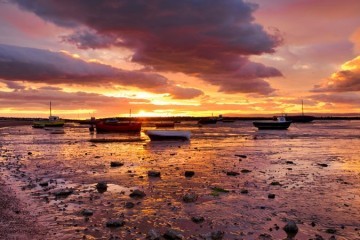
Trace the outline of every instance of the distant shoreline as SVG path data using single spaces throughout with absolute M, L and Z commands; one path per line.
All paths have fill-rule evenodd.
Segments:
M 186 121 L 184 122 L 191 121 L 199 121 L 199 120 L 208 118 L 210 117 L 135 117 L 131 118 L 127 117 L 117 117 L 115 118 L 121 121 L 130 121 L 128 120 L 145 122 L 152 121 L 179 121 L 177 122 Z M 26 118 L 4 117 L 0 117 L 0 127 L 20 126 L 27 125 L 32 125 L 33 121 L 41 120 L 41 118 Z M 314 117 L 314 120 L 323 120 L 327 121 L 332 120 L 360 120 L 360 116 L 351 116 L 347 117 L 341 116 L 326 116 L 324 117 Z M 241 121 L 269 120 L 274 119 L 271 117 L 223 117 L 224 120 Z M 81 123 L 85 120 L 72 119 L 65 119 L 66 122 L 70 122 Z M 101 119 L 106 119 L 104 118 L 98 118 Z

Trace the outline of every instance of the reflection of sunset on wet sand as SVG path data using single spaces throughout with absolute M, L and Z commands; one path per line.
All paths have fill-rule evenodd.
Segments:
M 198 126 L 195 122 L 183 122 L 177 125 L 176 129 L 188 129 L 192 131 L 191 141 L 151 142 L 143 132 L 139 134 L 91 134 L 86 126 L 68 124 L 64 129 L 66 134 L 54 135 L 43 129 L 33 129 L 28 126 L 1 129 L 2 154 L 1 163 L 3 176 L 21 196 L 29 196 L 36 202 L 37 210 L 27 197 L 22 199 L 38 217 L 38 223 L 52 235 L 59 239 L 82 238 L 107 239 L 112 236 L 122 239 L 143 239 L 152 232 L 162 235 L 171 230 L 189 239 L 202 239 L 211 234 L 223 235 L 223 239 L 255 239 L 265 235 L 273 239 L 284 239 L 287 235 L 282 229 L 289 220 L 294 220 L 299 229 L 295 239 L 308 239 L 319 235 L 327 239 L 333 235 L 340 239 L 355 239 L 359 237 L 357 217 L 360 213 L 359 194 L 359 121 L 315 121 L 309 124 L 293 123 L 289 130 L 282 131 L 270 130 L 258 130 L 252 126 L 251 121 L 239 121 L 231 123 L 220 122 L 215 125 Z M 106 223 L 114 219 L 124 221 L 124 225 L 116 228 L 105 227 Z M 54 197 L 57 191 L 71 188 L 71 193 L 62 197 Z M 107 183 L 107 189 L 102 193 L 97 192 L 96 185 L 101 182 Z M 148 121 L 142 130 L 154 129 L 154 123 Z M 144 193 L 141 197 L 129 197 L 137 189 Z M 85 209 L 92 212 L 92 216 L 84 216 L 80 213 Z M 195 172 L 185 177 L 185 171 Z

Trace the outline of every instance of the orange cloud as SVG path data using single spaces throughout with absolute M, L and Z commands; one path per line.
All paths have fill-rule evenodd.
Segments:
M 331 77 L 326 80 L 323 84 L 319 85 L 315 85 L 313 91 L 316 92 L 349 92 L 360 91 L 360 56 L 359 56 L 345 63 L 341 66 L 341 70 L 332 74 Z

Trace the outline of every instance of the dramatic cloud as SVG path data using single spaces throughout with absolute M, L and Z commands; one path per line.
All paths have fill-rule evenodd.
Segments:
M 233 92 L 252 92 L 264 94 L 274 91 L 264 79 L 283 75 L 277 69 L 250 62 L 249 56 L 272 52 L 282 41 L 277 32 L 272 35 L 266 32 L 261 25 L 255 23 L 252 14 L 257 9 L 257 5 L 243 2 L 242 0 L 226 0 L 222 1 L 210 0 L 187 0 L 177 1 L 159 0 L 150 2 L 145 0 L 102 1 L 98 0 L 69 1 L 43 0 L 28 1 L 24 0 L 12 0 L 22 8 L 35 13 L 42 18 L 63 27 L 78 29 L 71 36 L 64 36 L 62 40 L 74 44 L 80 48 L 106 48 L 112 46 L 126 47 L 134 52 L 132 60 L 156 71 L 171 72 L 181 72 L 186 74 L 200 76 L 203 80 L 220 87 L 220 91 Z M 256 65 L 256 68 L 247 68 L 246 65 Z M 228 90 L 231 84 L 233 90 Z M 218 81 L 221 74 L 223 79 Z M 246 74 L 242 73 L 246 67 Z
M 336 93 L 334 94 L 319 94 L 308 96 L 312 99 L 317 101 L 324 102 L 330 104 L 342 104 L 351 105 L 357 108 L 360 108 L 360 94 L 354 93 Z
M 90 85 L 107 86 L 105 85 L 117 84 L 127 86 L 132 86 L 154 92 L 165 93 L 170 93 L 183 90 L 183 88 L 176 86 L 163 76 L 156 74 L 139 71 L 127 71 L 115 68 L 104 64 L 87 62 L 70 56 L 64 53 L 52 52 L 44 50 L 30 48 L 18 47 L 0 44 L 0 79 L 8 80 L 7 84 L 9 85 L 9 81 L 24 81 L 51 84 L 67 84 Z M 202 94 L 201 90 L 197 90 L 197 94 L 187 95 L 193 98 Z M 194 93 L 197 89 L 191 89 Z M 175 94 L 173 97 L 176 98 Z
M 337 72 L 332 74 L 333 75 L 322 84 L 315 86 L 313 92 L 349 92 L 360 91 L 360 55 L 354 59 L 345 63 L 341 66 L 341 70 Z

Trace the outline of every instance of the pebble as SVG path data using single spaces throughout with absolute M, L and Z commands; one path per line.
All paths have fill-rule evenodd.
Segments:
M 146 196 L 146 194 L 142 191 L 137 189 L 135 190 L 131 193 L 130 194 L 129 196 L 132 198 L 142 198 Z
M 125 223 L 125 221 L 121 219 L 116 219 L 118 220 L 110 220 L 106 222 L 106 227 L 113 228 L 115 228 L 123 226 Z
M 124 165 L 124 163 L 119 161 L 111 161 L 110 164 L 111 167 L 119 167 Z
M 196 201 L 198 197 L 198 195 L 196 193 L 192 192 L 191 193 L 187 193 L 182 197 L 184 198 L 182 198 L 185 203 L 192 203 Z
M 54 193 L 55 196 L 58 197 L 66 197 L 72 194 L 74 191 L 73 189 L 61 189 L 55 192 Z
M 99 182 L 98 184 L 97 182 L 96 189 L 99 190 L 97 191 L 101 193 L 107 191 L 107 187 L 108 187 L 106 182 Z
M 194 171 L 185 171 L 185 177 L 192 177 L 196 174 L 195 173 Z
M 93 211 L 88 209 L 83 209 L 81 212 L 82 215 L 85 216 L 92 216 L 93 215 Z
M 204 217 L 200 216 L 195 216 L 191 218 L 192 222 L 197 223 L 197 224 L 200 223 L 204 222 L 205 218 L 204 220 Z
M 125 208 L 129 209 L 134 208 L 135 204 L 131 202 L 126 202 L 125 204 Z
M 155 229 L 150 229 L 147 235 L 146 239 L 153 240 L 160 240 L 161 236 Z
M 215 231 L 213 232 L 201 235 L 203 239 L 204 238 L 206 240 L 219 240 L 223 239 L 225 233 L 222 231 Z
M 170 229 L 168 230 L 167 230 L 163 236 L 165 239 L 170 240 L 180 240 L 185 239 L 183 235 L 179 232 L 175 230 L 171 229 Z
M 295 236 L 298 232 L 298 228 L 295 222 L 291 220 L 289 221 L 288 221 L 286 225 L 283 228 L 284 231 L 290 236 Z
M 269 195 L 268 193 L 268 198 L 270 199 L 274 199 L 275 198 L 275 194 L 270 193 Z
M 226 174 L 229 176 L 236 176 L 240 174 L 237 172 L 232 171 L 228 171 Z
M 160 177 L 161 175 L 162 174 L 158 171 L 157 171 L 152 170 L 148 171 L 148 176 L 151 177 Z

